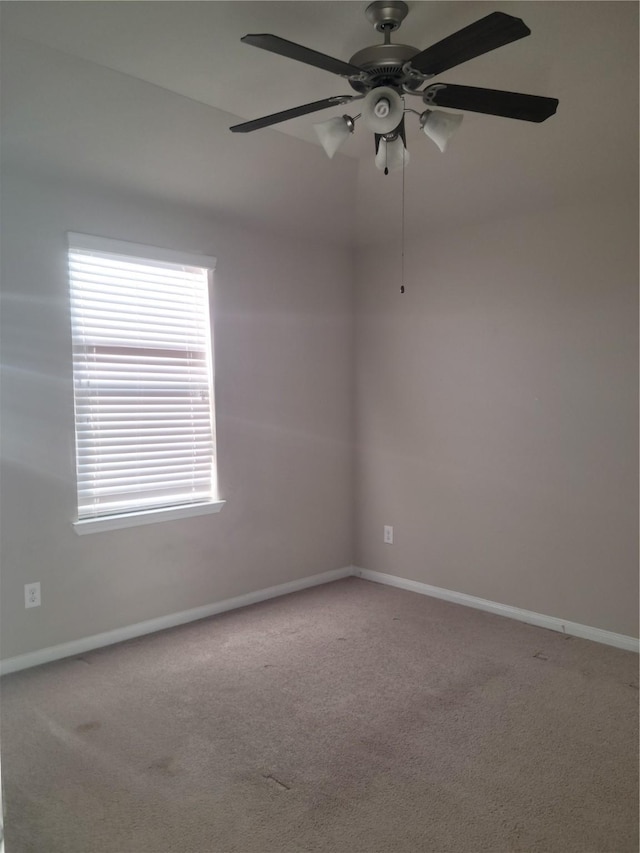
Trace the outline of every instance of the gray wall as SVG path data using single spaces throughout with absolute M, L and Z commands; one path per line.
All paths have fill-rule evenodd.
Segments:
M 620 633 L 638 636 L 638 213 L 634 198 L 550 211 L 408 240 L 405 252 L 406 294 L 399 295 L 399 256 L 379 243 L 362 248 L 357 271 L 356 522 L 356 565 Z M 384 524 L 395 525 L 395 545 L 383 545 Z
M 262 139 L 263 171 L 227 130 L 231 117 L 137 80 L 26 43 L 8 46 L 3 55 L 2 292 L 2 405 L 1 654 L 5 658 L 349 565 L 352 557 L 352 434 L 353 255 L 340 243 L 340 215 L 329 215 L 337 202 L 342 210 L 351 207 L 356 175 L 348 160 L 326 173 L 321 149 L 274 133 Z M 76 512 L 71 345 L 65 232 L 69 230 L 217 256 L 213 302 L 220 496 L 228 501 L 220 514 L 78 537 L 70 526 Z M 25 610 L 23 585 L 38 580 L 42 585 L 42 607 Z M 199 204 L 185 205 L 178 196 L 191 186 Z
M 344 368 L 351 360 L 351 268 L 348 253 L 225 226 L 169 204 L 161 207 L 49 184 L 14 178 L 3 183 L 2 438 L 2 656 L 7 657 L 351 564 L 352 545 L 351 520 L 350 373 Z M 72 376 L 65 235 L 66 229 L 209 253 L 218 257 L 213 300 L 220 494 L 228 502 L 220 514 L 78 537 L 71 527 L 75 509 Z M 42 607 L 24 610 L 23 584 L 42 581 Z

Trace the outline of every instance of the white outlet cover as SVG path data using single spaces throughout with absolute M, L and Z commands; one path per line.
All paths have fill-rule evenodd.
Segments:
M 25 585 L 25 608 L 39 607 L 41 603 L 41 595 L 40 582 L 28 584 Z
M 393 544 L 393 526 L 385 525 L 384 528 L 384 542 L 387 544 Z

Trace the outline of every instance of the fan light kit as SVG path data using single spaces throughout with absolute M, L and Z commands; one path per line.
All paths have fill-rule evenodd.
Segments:
M 385 172 L 405 166 L 408 161 L 405 130 L 405 113 L 416 114 L 421 128 L 442 152 L 464 116 L 433 108 L 440 107 L 470 111 L 539 123 L 556 113 L 558 99 L 504 91 L 443 83 L 429 83 L 432 78 L 464 62 L 530 35 L 530 31 L 522 20 L 501 12 L 494 12 L 422 51 L 407 45 L 390 43 L 391 33 L 398 29 L 408 12 L 408 5 L 400 0 L 376 0 L 365 9 L 365 16 L 384 37 L 384 42 L 360 50 L 345 62 L 271 34 L 245 35 L 242 42 L 313 66 L 345 78 L 357 95 L 338 95 L 232 126 L 231 132 L 249 132 L 304 115 L 353 102 L 362 101 L 360 114 L 337 116 L 313 125 L 326 154 L 331 158 L 352 134 L 358 119 L 374 134 L 376 166 Z M 420 99 L 426 109 L 416 110 L 404 104 L 408 96 Z

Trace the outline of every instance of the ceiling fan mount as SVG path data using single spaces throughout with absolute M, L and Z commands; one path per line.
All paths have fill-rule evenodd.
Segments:
M 409 11 L 408 6 L 403 0 L 375 0 L 365 9 L 365 15 L 378 32 L 390 32 L 398 29 Z

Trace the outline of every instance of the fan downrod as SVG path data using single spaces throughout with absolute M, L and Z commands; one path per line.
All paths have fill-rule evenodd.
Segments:
M 375 0 L 365 9 L 365 14 L 367 18 L 373 25 L 375 30 L 379 32 L 392 32 L 398 29 L 408 12 L 408 5 L 402 0 Z

